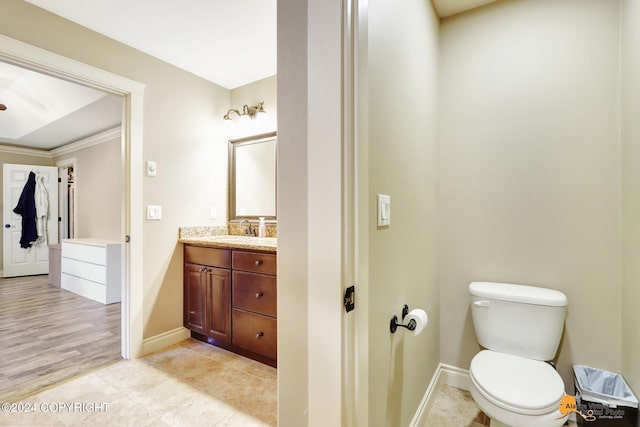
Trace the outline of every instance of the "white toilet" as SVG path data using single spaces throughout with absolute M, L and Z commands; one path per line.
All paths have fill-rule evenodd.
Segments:
M 484 413 L 490 417 L 492 427 L 554 427 L 563 425 L 569 416 L 561 414 L 559 410 L 560 401 L 565 392 L 562 378 L 551 365 L 545 362 L 554 358 L 561 338 L 566 314 L 567 297 L 559 291 L 539 287 L 489 282 L 475 282 L 468 285 L 471 296 L 471 310 L 474 327 L 480 345 L 486 349 L 479 352 L 470 363 L 471 395 Z

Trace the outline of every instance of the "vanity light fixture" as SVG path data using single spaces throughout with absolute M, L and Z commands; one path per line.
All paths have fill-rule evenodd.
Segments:
M 241 111 L 237 109 L 229 109 L 223 117 L 224 120 L 232 120 L 231 113 L 234 113 L 238 115 L 238 117 L 247 116 L 252 119 L 255 118 L 258 113 L 265 113 L 263 106 L 263 100 L 254 106 L 249 106 L 246 104 L 243 106 Z

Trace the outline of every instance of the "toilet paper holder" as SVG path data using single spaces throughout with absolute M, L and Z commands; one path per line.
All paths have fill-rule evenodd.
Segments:
M 390 321 L 390 332 L 395 333 L 398 327 L 403 327 L 411 331 L 415 330 L 416 326 L 416 321 L 412 318 L 406 325 L 398 322 L 398 317 L 394 314 Z M 402 311 L 402 319 L 403 321 L 409 312 L 409 308 L 407 304 L 404 304 Z

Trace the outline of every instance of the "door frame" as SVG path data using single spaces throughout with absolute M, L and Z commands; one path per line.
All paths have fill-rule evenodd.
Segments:
M 122 230 L 121 241 L 123 246 L 122 265 L 122 299 L 121 326 L 122 358 L 129 359 L 140 357 L 143 352 L 143 285 L 143 218 L 142 191 L 143 163 L 142 159 L 143 137 L 143 104 L 144 84 L 74 60 L 0 34 L 0 60 L 19 66 L 47 74 L 123 97 L 123 111 L 121 140 L 122 168 L 124 172 L 124 187 L 122 191 Z
M 77 157 L 69 158 L 57 162 L 56 165 L 60 171 L 62 169 L 67 169 L 70 167 L 72 167 L 74 171 L 74 184 L 77 179 Z M 67 215 L 63 215 L 59 205 L 59 215 L 64 221 L 68 220 L 67 216 L 71 215 L 73 224 L 73 230 L 77 230 L 77 206 L 75 202 L 76 197 L 74 194 L 73 212 L 71 213 L 67 212 Z M 59 234 L 60 242 L 62 239 L 62 229 L 60 229 Z M 62 200 L 63 195 L 59 193 L 59 199 Z M 68 205 L 69 196 L 67 192 L 67 198 L 66 200 Z M 63 181 L 63 183 L 67 184 L 67 181 Z M 68 192 L 68 189 L 65 190 Z
M 369 426 L 369 319 L 369 233 L 370 220 L 368 123 L 368 0 L 343 0 L 343 160 L 343 280 L 344 286 L 356 284 L 356 308 L 352 317 L 344 316 L 343 325 L 344 344 L 343 351 L 343 425 L 354 426 Z

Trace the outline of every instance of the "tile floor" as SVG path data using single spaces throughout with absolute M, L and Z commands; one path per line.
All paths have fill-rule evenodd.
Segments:
M 40 392 L 7 408 L 3 405 L 0 414 L 0 426 L 136 426 L 220 426 L 263 427 L 277 425 L 277 378 L 276 369 L 195 340 L 189 339 L 134 361 L 120 361 L 104 368 Z M 421 427 L 484 427 L 489 425 L 489 418 L 479 410 L 469 392 L 442 384 L 437 391 L 433 405 Z
M 441 385 L 437 391 L 433 405 L 421 427 L 480 427 L 489 426 L 490 420 L 478 407 L 472 397 L 470 392 L 447 385 Z M 567 426 L 570 427 L 576 427 L 577 425 L 574 421 L 570 421 Z
M 190 426 L 242 426 L 252 427 L 277 425 L 277 410 L 276 369 L 195 340 L 190 339 L 134 361 L 120 361 L 104 368 L 38 393 L 7 408 L 3 405 L 0 415 L 0 426 Z
M 447 385 L 442 384 L 438 388 L 433 405 L 421 427 L 481 427 L 489 425 L 489 419 L 476 405 L 469 392 Z

